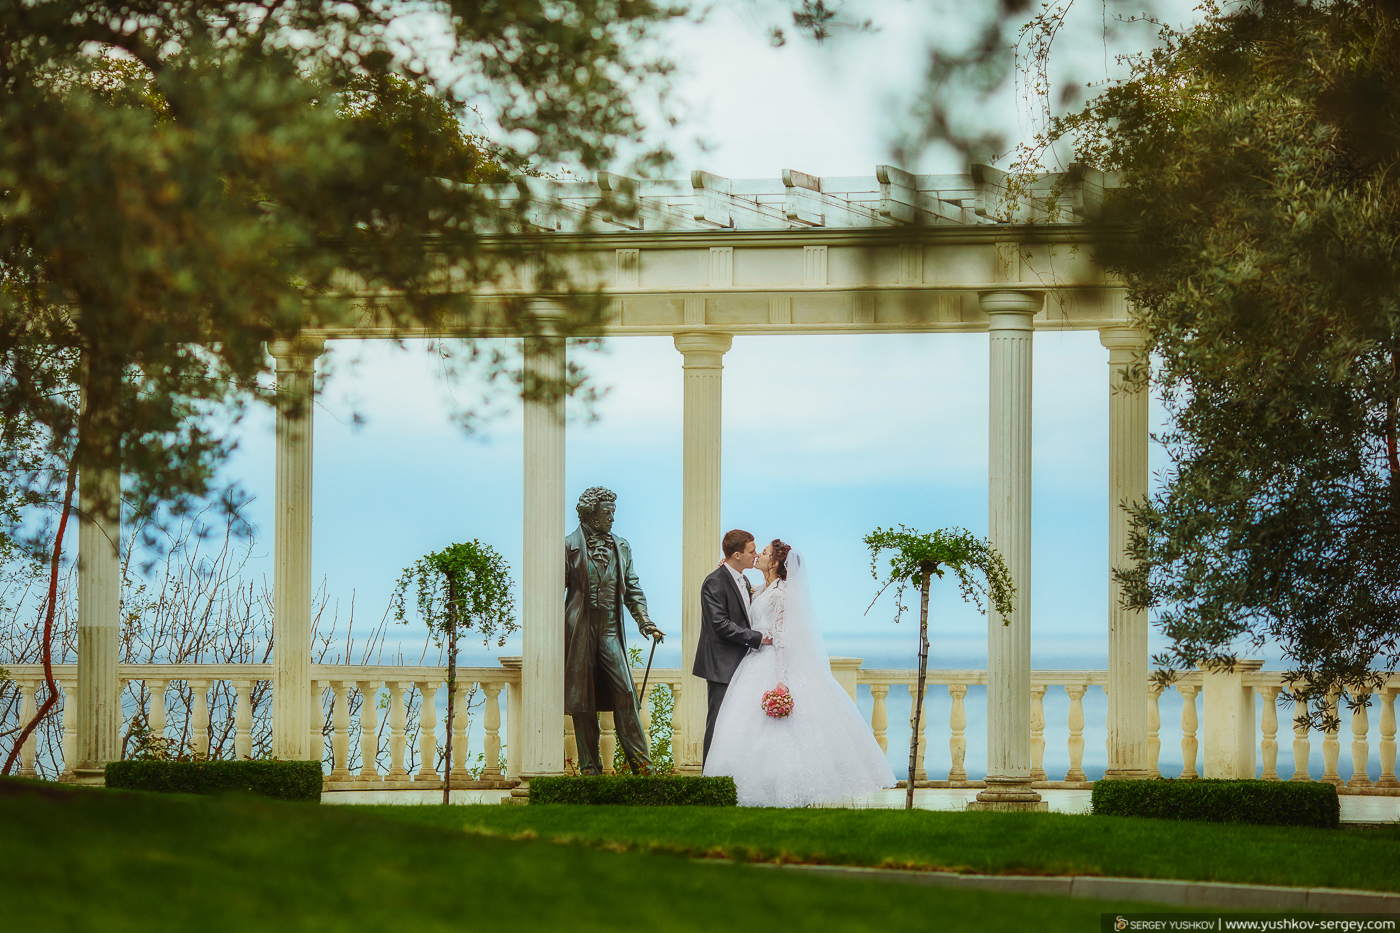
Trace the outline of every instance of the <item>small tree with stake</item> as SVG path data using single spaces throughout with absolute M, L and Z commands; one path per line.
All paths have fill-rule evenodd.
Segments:
M 872 576 L 880 581 L 879 558 L 884 551 L 892 551 L 886 576 L 869 609 L 891 585 L 896 587 L 896 623 L 902 618 L 906 588 L 911 585 L 918 588 L 920 595 L 920 631 L 917 690 L 915 694 L 906 800 L 906 809 L 912 809 L 915 767 L 928 659 L 928 615 L 930 584 L 934 575 L 942 579 L 946 567 L 956 573 L 963 597 L 985 613 L 984 596 L 1009 623 L 1016 589 L 1001 555 L 985 540 L 979 540 L 963 529 L 945 529 L 925 535 L 900 524 L 899 530 L 878 528 L 862 539 L 871 551 Z M 981 579 L 973 574 L 980 571 Z
M 406 594 L 411 586 L 415 589 L 418 614 L 436 638 L 446 637 L 448 652 L 448 689 L 443 794 L 443 804 L 449 802 L 455 703 L 457 642 L 459 633 L 474 630 L 482 635 L 484 645 L 495 637 L 499 646 L 518 628 L 511 591 L 513 585 L 509 566 L 503 557 L 488 545 L 475 540 L 468 543 L 454 544 L 440 551 L 428 554 L 403 571 L 393 595 L 395 618 L 402 622 L 407 620 Z

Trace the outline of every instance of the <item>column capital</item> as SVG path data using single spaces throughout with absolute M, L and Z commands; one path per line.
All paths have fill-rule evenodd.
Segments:
M 677 350 L 684 355 L 684 368 L 709 368 L 716 369 L 722 367 L 722 356 L 731 348 L 733 338 L 731 334 L 705 331 L 678 333 L 672 337 Z
M 1032 318 L 1040 311 L 1044 303 L 1044 293 L 1040 291 L 1006 290 L 978 292 L 980 310 L 989 316 L 989 330 L 1032 330 Z
M 1146 344 L 1147 333 L 1139 328 L 1116 325 L 1099 329 L 1101 344 L 1110 351 L 1110 363 L 1130 363 Z
M 325 352 L 325 338 L 299 336 L 298 337 L 268 341 L 266 350 L 275 358 L 278 372 L 304 372 L 313 369 L 315 360 Z

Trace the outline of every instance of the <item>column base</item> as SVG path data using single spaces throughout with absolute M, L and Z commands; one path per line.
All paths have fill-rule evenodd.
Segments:
M 980 801 L 971 801 L 966 804 L 966 811 L 1013 812 L 1048 812 L 1048 802 L 1044 801 L 1024 802 L 1002 801 L 992 802 Z
M 105 768 L 75 768 L 72 774 L 60 779 L 67 783 L 89 786 L 105 786 Z
M 1151 769 L 1117 769 L 1105 771 L 1103 779 L 1108 780 L 1150 780 L 1158 777 L 1158 773 Z
M 1029 780 L 1016 779 L 1012 780 L 988 778 L 986 788 L 978 793 L 976 800 L 968 803 L 965 808 L 970 811 L 976 810 L 1000 812 L 1025 811 L 1036 812 L 1048 812 L 1048 804 L 1031 786 Z

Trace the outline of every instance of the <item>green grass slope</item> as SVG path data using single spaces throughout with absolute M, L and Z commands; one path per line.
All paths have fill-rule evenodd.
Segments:
M 934 867 L 963 871 L 1026 874 L 1079 874 L 1400 891 L 1400 831 L 1385 829 L 1366 832 L 1183 822 L 1102 816 L 884 810 L 636 808 L 551 805 L 522 807 L 375 807 L 376 812 L 400 820 L 508 835 L 530 830 L 546 838 L 685 853 L 875 866 Z
M 745 866 L 487 836 L 344 809 L 243 798 L 200 798 L 113 792 L 40 789 L 0 780 L 0 926 L 7 930 L 64 931 L 329 931 L 411 929 L 417 932 L 473 930 L 531 931 L 535 930 L 798 931 L 889 931 L 925 929 L 1001 931 L 1098 929 L 1100 912 L 1130 910 L 1132 905 L 1069 899 L 950 891 L 888 882 L 824 877 Z

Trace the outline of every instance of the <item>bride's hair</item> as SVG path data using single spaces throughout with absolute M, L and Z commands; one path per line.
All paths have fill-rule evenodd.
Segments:
M 773 539 L 771 546 L 773 549 L 773 558 L 775 562 L 775 572 L 778 579 L 786 581 L 787 577 L 787 572 L 786 561 L 792 547 L 779 539 Z

